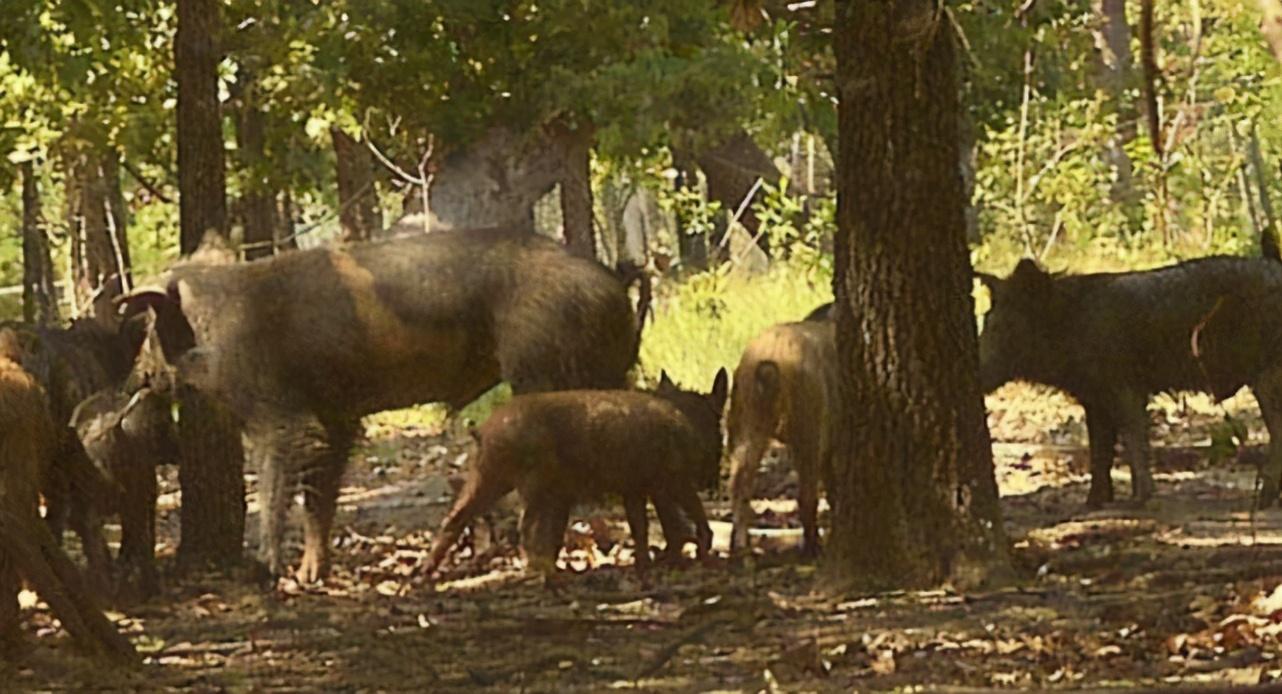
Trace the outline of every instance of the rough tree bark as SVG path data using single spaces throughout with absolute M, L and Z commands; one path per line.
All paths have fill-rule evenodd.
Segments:
M 266 156 L 265 127 L 266 114 L 259 108 L 256 84 L 252 75 L 246 72 L 237 91 L 236 133 L 240 162 L 244 170 L 245 181 L 240 203 L 240 212 L 244 233 L 242 248 L 245 259 L 250 260 L 273 255 L 276 217 L 274 187 L 269 170 L 270 166 Z
M 978 375 L 978 345 L 971 294 L 972 274 L 965 240 L 964 203 L 958 167 L 958 99 L 955 38 L 947 18 L 931 0 L 838 0 L 834 35 L 839 91 L 838 228 L 834 282 L 841 400 L 850 423 L 840 425 L 829 489 L 834 506 L 827 569 L 837 582 L 871 586 L 924 586 L 952 580 L 960 586 L 975 585 L 1007 570 L 1008 562 Z
M 383 234 L 383 219 L 378 197 L 377 184 L 375 176 L 376 164 L 365 143 L 359 142 L 338 128 L 334 126 L 330 131 L 336 162 L 336 174 L 340 211 L 339 216 L 344 240 L 349 241 L 369 240 Z
M 186 256 L 197 250 L 206 232 L 226 236 L 225 157 L 222 136 L 217 73 L 220 56 L 214 41 L 221 27 L 218 0 L 178 0 L 175 54 L 181 252 Z M 244 522 L 243 455 L 239 430 L 224 409 L 199 393 L 184 388 L 179 397 L 181 410 L 180 429 L 181 541 L 178 552 L 179 562 L 188 567 L 226 567 L 241 562 Z
M 23 318 L 27 323 L 56 324 L 59 318 L 55 279 L 48 237 L 43 225 L 38 183 L 32 162 L 28 161 L 19 165 L 22 182 L 22 240 L 23 262 Z
M 572 130 L 567 127 L 558 127 L 554 138 L 564 146 L 564 166 L 561 181 L 561 194 L 560 198 L 565 242 L 571 253 L 586 258 L 596 258 L 596 236 L 594 228 L 593 202 L 591 184 L 591 159 L 592 135 L 583 129 Z

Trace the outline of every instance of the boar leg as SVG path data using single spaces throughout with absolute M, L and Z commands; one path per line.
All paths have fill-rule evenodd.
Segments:
M 754 436 L 748 441 L 737 444 L 733 449 L 730 481 L 731 501 L 733 516 L 733 526 L 730 544 L 731 552 L 749 549 L 748 536 L 748 526 L 754 516 L 750 502 L 755 489 L 756 475 L 767 445 L 766 437 Z
M 622 495 L 627 520 L 634 543 L 635 551 L 635 566 L 638 573 L 644 573 L 648 570 L 651 558 L 650 554 L 648 520 L 646 501 L 646 495 L 635 493 Z
M 286 568 L 282 555 L 284 543 L 285 522 L 290 500 L 292 488 L 289 472 L 290 455 L 295 445 L 294 441 L 306 441 L 288 424 L 260 424 L 251 420 L 246 430 L 250 441 L 249 454 L 255 461 L 258 474 L 257 486 L 259 513 L 259 558 L 273 576 L 283 576 Z
M 470 471 L 454 505 L 443 521 L 442 527 L 434 539 L 428 559 L 422 569 L 423 573 L 429 574 L 436 569 L 453 548 L 462 532 L 478 516 L 486 512 L 500 499 L 512 490 L 513 486 L 504 481 L 486 477 L 479 472 L 480 459 L 475 467 Z
M 664 536 L 665 546 L 659 557 L 664 560 L 676 560 L 680 558 L 682 550 L 686 543 L 696 541 L 694 530 L 692 525 L 682 512 L 680 507 L 665 492 L 657 495 L 652 495 L 651 499 Z
M 359 426 L 359 420 L 347 420 L 325 424 L 324 442 L 310 464 L 303 467 L 304 525 L 304 550 L 299 569 L 299 578 L 304 582 L 314 582 L 323 578 L 328 571 L 331 530 L 335 516 L 340 485 Z
M 674 484 L 673 498 L 688 519 L 694 524 L 697 557 L 702 560 L 708 558 L 712 542 L 712 534 L 702 502 L 694 484 Z
M 558 490 L 539 488 L 521 490 L 521 495 L 525 503 L 520 520 L 522 547 L 530 569 L 549 577 L 554 576 L 557 557 L 562 546 L 573 499 Z
M 1252 390 L 1259 404 L 1263 418 L 1269 433 L 1269 445 L 1268 458 L 1260 473 L 1262 480 L 1262 488 L 1258 502 L 1260 507 L 1268 507 L 1277 503 L 1282 483 L 1282 368 L 1276 368 L 1267 372 L 1252 385 Z
M 1111 471 L 1116 452 L 1117 428 L 1113 418 L 1106 409 L 1085 402 L 1086 424 L 1088 431 L 1090 463 L 1090 486 L 1087 502 L 1088 508 L 1098 508 L 1114 500 Z
M 1150 448 L 1148 433 L 1147 399 L 1145 395 L 1127 392 L 1118 399 L 1116 418 L 1119 436 L 1123 447 L 1123 454 L 1132 475 L 1132 498 L 1135 503 L 1142 504 L 1152 497 L 1154 489 L 1154 483 L 1150 466 Z
M 814 439 L 810 437 L 796 437 L 800 440 L 789 443 L 798 476 L 798 511 L 803 530 L 802 557 L 817 557 L 820 552 L 817 518 L 819 461 Z
M 118 563 L 122 570 L 122 586 L 128 586 L 137 598 L 152 597 L 159 590 L 155 567 L 155 513 L 158 493 L 155 467 L 151 461 L 132 456 L 130 460 L 121 460 L 115 475 L 125 490 L 120 504 L 121 544 Z

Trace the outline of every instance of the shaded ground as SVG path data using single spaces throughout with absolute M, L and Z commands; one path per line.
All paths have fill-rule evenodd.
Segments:
M 909 686 L 1067 688 L 1208 683 L 1255 683 L 1281 677 L 1282 591 L 1282 511 L 1249 512 L 1263 432 L 1249 397 L 1219 409 L 1202 400 L 1159 400 L 1153 409 L 1158 462 L 1158 500 L 1141 511 L 1121 505 L 1095 513 L 1084 512 L 1086 456 L 1080 409 L 1028 389 L 1008 389 L 989 401 L 1008 526 L 1024 581 L 1004 591 L 962 596 L 947 592 L 828 596 L 815 592 L 815 567 L 797 564 L 786 547 L 796 536 L 787 466 L 775 466 L 762 487 L 761 517 L 760 557 L 740 565 L 685 566 L 658 573 L 646 588 L 631 575 L 619 508 L 584 509 L 568 561 L 598 567 L 553 592 L 522 576 L 509 546 L 487 542 L 484 527 L 445 580 L 432 587 L 409 578 L 452 494 L 445 478 L 464 464 L 467 450 L 450 437 L 403 427 L 371 427 L 371 440 L 354 463 L 343 496 L 335 574 L 323 587 L 303 589 L 287 580 L 273 590 L 224 579 L 169 580 L 163 597 L 124 614 L 150 658 L 140 673 L 112 675 L 68 655 L 64 638 L 48 634 L 48 614 L 32 609 L 32 654 L 0 674 L 13 688 L 189 688 L 202 691 L 291 689 L 335 691 L 400 690 L 598 691 L 612 688 L 660 691 L 863 690 Z M 1245 455 L 1225 454 L 1236 428 L 1223 424 L 1226 412 L 1251 433 Z M 161 534 L 172 539 L 177 524 L 170 479 Z M 708 504 L 714 519 L 729 518 L 723 498 Z M 499 512 L 493 522 L 499 536 L 510 526 L 510 515 Z M 1126 497 L 1129 481 L 1120 469 L 1114 474 L 1120 497 Z

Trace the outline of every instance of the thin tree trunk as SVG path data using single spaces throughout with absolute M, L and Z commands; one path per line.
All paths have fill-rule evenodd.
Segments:
M 41 205 L 38 182 L 32 163 L 28 161 L 19 165 L 22 181 L 23 306 L 24 320 L 29 323 L 37 323 L 45 325 L 57 323 L 59 319 L 55 280 L 48 237 L 41 220 Z
M 246 260 L 272 256 L 274 252 L 275 195 L 265 151 L 265 113 L 258 107 L 256 83 L 251 73 L 243 76 L 243 85 L 238 91 L 237 127 L 236 131 L 240 162 L 244 169 L 244 189 L 240 203 L 241 217 L 244 233 L 242 248 Z
M 588 134 L 575 130 L 562 129 L 557 138 L 563 144 L 565 161 L 561 184 L 561 194 L 560 198 L 565 242 L 571 253 L 586 258 L 596 258 L 596 236 L 594 228 L 593 201 L 591 185 L 591 157 L 592 139 Z
M 221 26 L 218 0 L 178 0 L 175 45 L 175 66 L 177 87 L 177 124 L 180 208 L 180 246 L 184 256 L 195 252 L 206 232 L 226 236 L 225 160 L 218 95 L 217 67 L 220 59 L 215 40 Z M 244 518 L 243 455 L 239 428 L 222 409 L 197 392 L 182 387 L 179 394 L 180 409 L 179 436 L 182 451 L 179 472 L 182 495 L 180 562 L 187 567 L 226 567 L 241 562 Z
M 119 184 L 118 171 L 114 178 L 108 174 L 109 164 L 118 165 L 118 159 L 94 150 L 85 150 L 73 155 L 68 178 L 68 204 L 71 214 L 73 272 L 71 280 L 79 305 L 97 320 L 112 324 L 114 320 L 113 299 L 122 291 L 121 274 L 128 271 L 127 240 L 122 226 L 124 218 L 123 211 L 117 212 L 112 208 L 123 205 L 122 196 L 110 193 L 109 183 Z M 112 200 L 122 200 L 113 205 Z
M 1096 84 L 1107 96 L 1106 112 L 1115 116 L 1117 120 L 1116 131 L 1104 146 L 1103 159 L 1114 170 L 1115 178 L 1110 190 L 1111 200 L 1121 203 L 1134 201 L 1133 165 L 1123 147 L 1134 138 L 1134 129 L 1130 124 L 1134 114 L 1126 103 L 1126 92 L 1132 79 L 1131 29 L 1127 20 L 1124 0 L 1093 0 L 1093 9 L 1096 15 L 1096 27 L 1092 30 L 1096 51 Z
M 683 209 L 678 209 L 676 217 L 678 252 L 683 267 L 697 271 L 707 269 L 709 262 L 709 239 L 706 231 L 690 232 L 692 221 Z M 690 164 L 683 160 L 676 164 L 677 175 L 672 183 L 677 191 L 697 189 L 696 173 Z
M 290 250 L 298 248 L 297 240 L 295 236 L 296 230 L 294 220 L 294 209 L 291 192 L 287 188 L 280 193 L 276 202 L 275 245 L 278 250 Z
M 1007 570 L 1008 562 L 978 375 L 978 348 L 971 293 L 972 274 L 965 239 L 964 202 L 957 169 L 959 108 L 953 28 L 930 0 L 838 0 L 835 39 L 840 89 L 837 266 L 834 282 L 841 400 L 849 418 L 836 413 L 837 448 L 829 488 L 834 507 L 828 569 L 835 580 L 873 586 L 926 586 L 949 580 L 972 586 Z
M 217 0 L 177 0 L 178 17 L 175 54 L 178 135 L 177 150 L 180 198 L 180 250 L 185 256 L 195 252 L 207 231 L 226 236 L 227 211 L 224 149 L 222 135 L 222 121 L 218 96 L 217 67 L 221 57 L 215 43 L 221 27 Z
M 331 132 L 332 146 L 335 153 L 340 222 L 345 240 L 350 241 L 370 240 L 383 234 L 383 222 L 375 175 L 376 163 L 365 144 L 354 139 L 337 127 L 332 127 Z

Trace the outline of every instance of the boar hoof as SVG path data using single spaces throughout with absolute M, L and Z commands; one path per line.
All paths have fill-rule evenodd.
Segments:
M 314 554 L 305 552 L 298 569 L 296 572 L 296 577 L 299 582 L 305 584 L 317 583 L 324 579 L 327 574 L 328 568 L 324 560 Z

